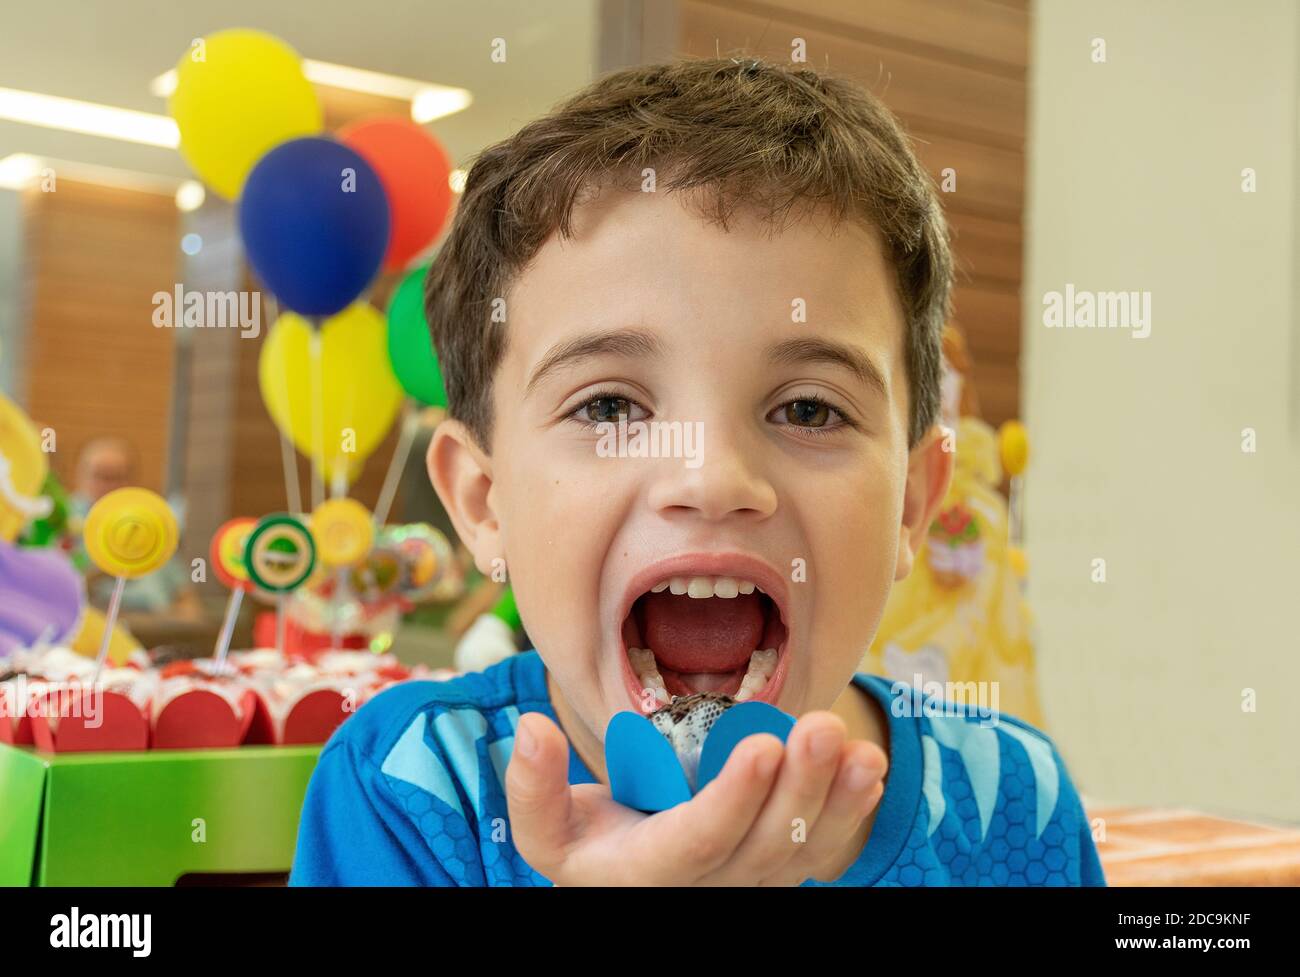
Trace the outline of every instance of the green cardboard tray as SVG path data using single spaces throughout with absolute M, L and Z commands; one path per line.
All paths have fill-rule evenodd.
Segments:
M 0 744 L 0 885 L 171 885 L 188 873 L 258 874 L 290 870 L 303 798 L 322 746 L 256 747 L 204 750 L 50 754 Z

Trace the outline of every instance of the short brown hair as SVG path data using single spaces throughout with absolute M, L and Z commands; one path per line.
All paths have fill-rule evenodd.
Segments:
M 930 178 L 917 162 L 897 121 L 885 106 L 857 83 L 805 68 L 769 64 L 749 57 L 683 60 L 613 72 L 480 155 L 469 172 L 456 218 L 426 281 L 426 310 L 443 373 L 451 416 L 464 422 L 485 450 L 491 445 L 493 379 L 505 349 L 505 323 L 491 323 L 492 305 L 553 233 L 571 236 L 573 206 L 591 189 L 621 181 L 635 187 L 645 167 L 658 168 L 658 189 L 705 191 L 704 217 L 723 225 L 739 205 L 778 224 L 811 208 L 825 208 L 836 218 L 862 220 L 879 230 L 893 266 L 906 319 L 905 354 L 910 391 L 909 444 L 914 445 L 937 419 L 940 395 L 940 335 L 947 316 L 952 269 L 946 227 Z

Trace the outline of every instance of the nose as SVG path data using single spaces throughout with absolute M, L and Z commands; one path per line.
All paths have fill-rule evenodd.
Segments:
M 721 433 L 715 423 L 707 426 L 703 433 L 714 436 L 702 438 L 698 464 L 691 466 L 681 459 L 665 459 L 657 463 L 648 503 L 659 513 L 691 513 L 708 521 L 718 521 L 737 516 L 752 519 L 762 519 L 771 515 L 776 509 L 776 490 L 756 463 L 755 446 L 744 444 L 741 439 Z

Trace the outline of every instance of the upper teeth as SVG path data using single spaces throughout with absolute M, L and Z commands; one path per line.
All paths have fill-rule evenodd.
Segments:
M 734 598 L 739 595 L 750 595 L 757 589 L 762 593 L 762 589 L 752 582 L 731 577 L 697 576 L 688 577 L 678 576 L 662 582 L 651 588 L 651 593 L 659 593 L 669 589 L 673 595 L 686 595 L 692 598 Z

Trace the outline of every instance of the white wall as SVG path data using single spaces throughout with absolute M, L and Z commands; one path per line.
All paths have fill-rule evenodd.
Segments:
M 1049 724 L 1083 793 L 1099 801 L 1182 806 L 1267 820 L 1300 822 L 1300 444 L 1293 393 L 1300 380 L 1296 295 L 1298 6 L 1291 0 L 1092 1 L 1087 4 L 1040 0 L 1034 11 L 1024 323 L 1025 413 L 1035 452 L 1026 482 L 1031 601 L 1038 618 L 1042 683 Z M 1068 283 L 1090 290 L 1148 289 L 1152 294 L 1152 334 L 1139 341 L 1124 330 L 1056 330 L 1043 326 L 1043 295 Z M 1091 63 L 1093 37 L 1107 41 L 1107 63 Z M 1241 170 L 1255 168 L 1259 191 L 1243 194 Z M 1106 559 L 1107 582 L 1090 582 L 1093 558 Z M 1242 429 L 1257 431 L 1258 452 L 1242 453 Z M 1246 687 L 1258 693 L 1257 713 L 1241 711 Z

